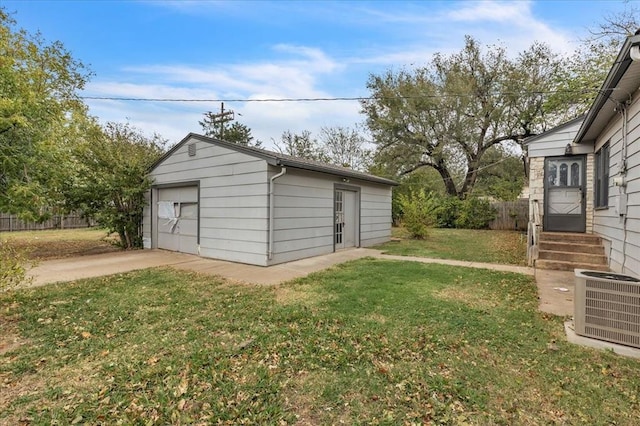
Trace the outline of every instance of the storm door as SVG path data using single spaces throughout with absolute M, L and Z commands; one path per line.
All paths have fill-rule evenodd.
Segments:
M 544 187 L 545 191 L 544 210 L 544 230 L 562 232 L 585 232 L 586 228 L 585 201 L 586 185 L 585 156 L 570 156 L 568 157 L 551 157 L 545 159 L 545 166 Z

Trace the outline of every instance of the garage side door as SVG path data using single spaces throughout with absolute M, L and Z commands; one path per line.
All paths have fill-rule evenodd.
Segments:
M 198 190 L 197 186 L 162 188 L 158 189 L 158 202 L 156 203 L 157 233 L 157 247 L 163 249 L 180 252 L 193 254 L 197 254 L 198 216 Z

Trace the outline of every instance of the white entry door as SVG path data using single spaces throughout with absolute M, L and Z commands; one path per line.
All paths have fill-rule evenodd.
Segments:
M 341 190 L 335 190 L 335 246 L 336 250 L 350 247 L 354 247 L 358 245 L 357 243 L 359 223 L 358 218 L 359 218 L 357 202 L 357 194 L 355 191 Z
M 585 232 L 586 225 L 585 202 L 585 161 L 584 156 L 572 156 L 570 157 L 559 157 L 547 158 L 545 162 L 545 200 L 544 231 L 579 232 Z

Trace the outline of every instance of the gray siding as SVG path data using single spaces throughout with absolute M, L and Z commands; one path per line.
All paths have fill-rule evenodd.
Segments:
M 201 256 L 225 260 L 262 265 L 266 265 L 268 214 L 268 193 L 267 164 L 264 160 L 242 153 L 193 139 L 184 144 L 154 169 L 152 173 L 154 184 L 159 185 L 196 181 L 200 181 L 200 243 L 199 252 Z M 188 146 L 192 143 L 196 143 L 196 156 L 192 157 L 188 156 Z M 147 212 L 145 223 L 150 219 Z
M 282 263 L 296 259 L 330 253 L 334 251 L 334 185 L 344 185 L 359 190 L 360 198 L 360 220 L 359 245 L 365 247 L 388 241 L 391 234 L 391 186 L 352 179 L 345 183 L 341 177 L 320 173 L 304 171 L 288 168 L 286 174 L 275 181 L 274 226 L 274 238 L 273 257 L 270 264 Z M 279 169 L 273 168 L 270 175 L 278 173 Z
M 631 106 L 628 111 L 629 123 L 628 127 L 626 188 L 617 187 L 613 185 L 613 178 L 621 176 L 619 169 L 622 157 L 622 119 L 617 115 L 597 140 L 595 148 L 597 150 L 608 141 L 610 145 L 609 199 L 608 208 L 599 209 L 594 212 L 594 232 L 600 235 L 607 240 L 609 263 L 613 271 L 640 276 L 640 103 L 636 92 Z M 626 199 L 626 209 L 620 207 Z
M 212 143 L 192 138 L 185 141 L 169 154 L 151 173 L 155 187 L 149 194 L 153 201 L 144 211 L 143 233 L 147 249 L 157 247 L 157 209 L 154 205 L 162 188 L 198 185 L 199 238 L 198 253 L 204 257 L 265 266 L 333 252 L 335 235 L 334 200 L 335 184 L 357 192 L 357 204 L 361 208 L 351 236 L 357 233 L 356 246 L 368 246 L 390 239 L 391 221 L 391 186 L 337 176 L 322 172 L 309 171 L 288 167 L 285 175 L 277 179 L 274 186 L 273 247 L 272 259 L 268 260 L 269 240 L 269 190 L 270 178 L 281 171 L 280 167 L 269 166 L 267 160 Z M 196 156 L 188 156 L 190 144 L 196 145 Z
M 274 191 L 274 231 L 273 254 L 270 264 L 276 264 L 301 258 L 314 256 L 333 252 L 333 231 L 334 227 L 333 210 L 333 186 L 335 182 L 341 182 L 340 178 L 313 172 L 309 172 L 288 168 L 285 175 L 275 180 Z M 271 176 L 279 172 L 279 168 L 272 168 Z
M 361 190 L 361 220 L 360 225 L 361 235 L 360 242 L 362 247 L 367 247 L 389 241 L 391 234 L 392 215 L 391 208 L 392 191 L 391 187 L 385 185 L 365 184 Z
M 578 121 L 570 125 L 564 126 L 557 130 L 552 130 L 535 138 L 532 142 L 527 143 L 527 154 L 529 158 L 555 156 L 561 156 L 565 154 L 565 148 L 567 144 L 572 142 L 576 135 L 583 121 Z M 593 152 L 592 147 L 587 144 L 572 147 L 574 154 L 587 154 Z

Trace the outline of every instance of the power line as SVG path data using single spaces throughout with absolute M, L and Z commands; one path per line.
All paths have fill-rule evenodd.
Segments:
M 80 96 L 81 99 L 94 100 L 136 101 L 145 102 L 229 102 L 305 102 L 328 101 L 357 101 L 371 99 L 375 99 L 372 97 L 344 97 L 322 98 L 274 98 L 252 99 L 191 99 L 169 98 L 139 98 L 121 97 L 99 96 Z
M 210 99 L 188 98 L 142 98 L 128 97 L 106 96 L 79 96 L 79 98 L 87 100 L 105 100 L 122 101 L 145 102 L 207 102 L 211 103 L 224 102 L 238 102 L 249 103 L 272 102 L 311 102 L 334 101 L 360 101 L 380 99 L 425 99 L 443 97 L 466 97 L 477 95 L 473 93 L 438 93 L 436 94 L 430 94 L 382 97 L 372 96 L 350 97 L 328 97 L 306 98 L 264 98 L 260 99 L 250 98 L 216 98 Z M 569 91 L 565 90 L 545 91 L 517 92 L 508 92 L 502 93 L 503 96 L 512 95 L 548 95 L 564 93 L 569 94 L 574 94 L 579 93 L 583 94 L 600 92 L 597 90 L 591 90 L 590 89 Z

